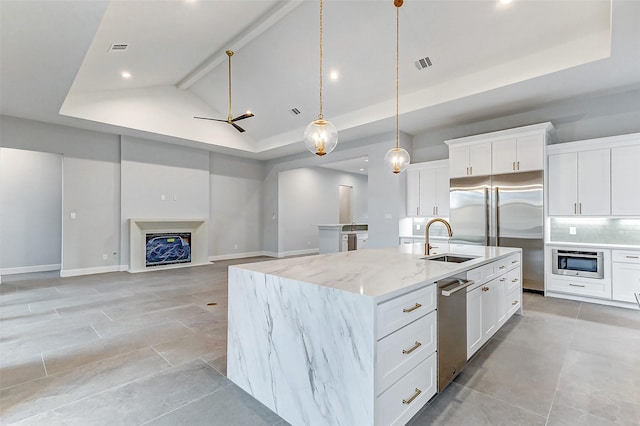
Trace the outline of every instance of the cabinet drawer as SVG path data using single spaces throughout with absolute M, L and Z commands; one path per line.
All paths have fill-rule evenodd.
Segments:
M 633 263 L 640 264 L 640 251 L 628 251 L 612 250 L 612 261 L 614 262 Z
M 436 286 L 432 284 L 382 303 L 377 306 L 376 318 L 377 334 L 377 338 L 379 339 L 412 322 L 430 312 L 436 308 Z
M 521 267 L 516 268 L 511 270 L 507 273 L 506 278 L 506 288 L 507 294 L 516 289 L 520 290 L 521 286 Z
M 499 260 L 495 262 L 496 266 L 496 271 L 497 275 L 507 271 L 508 269 L 520 264 L 520 254 L 514 254 Z
M 436 339 L 437 321 L 437 311 L 432 311 L 431 313 L 407 325 L 377 342 L 376 355 L 376 383 L 377 395 L 407 373 L 423 360 L 436 351 L 437 343 Z
M 472 280 L 476 283 L 475 284 L 466 288 L 468 293 L 480 285 L 490 280 L 496 276 L 497 262 L 495 262 L 490 264 L 481 266 L 477 268 L 471 270 L 467 272 L 467 279 Z
M 517 288 L 508 293 L 506 301 L 507 305 L 507 319 L 511 317 L 520 307 L 522 302 L 522 293 L 520 288 Z
M 583 279 L 564 279 L 552 277 L 547 279 L 547 290 L 552 291 L 600 298 L 611 299 L 611 283 L 607 280 L 592 280 L 581 278 Z
M 437 385 L 437 378 L 436 374 L 437 364 L 437 352 L 433 354 L 408 373 L 376 399 L 375 409 L 376 425 L 382 426 L 393 425 L 405 425 L 429 400 L 436 393 Z

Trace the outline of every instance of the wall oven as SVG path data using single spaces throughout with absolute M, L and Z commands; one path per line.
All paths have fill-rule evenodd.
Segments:
M 602 251 L 578 251 L 557 249 L 553 249 L 552 254 L 552 273 L 556 275 L 564 275 L 600 279 L 604 279 L 604 256 Z

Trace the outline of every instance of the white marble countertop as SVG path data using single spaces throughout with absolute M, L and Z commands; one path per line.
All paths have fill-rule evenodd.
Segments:
M 230 268 L 239 268 L 298 281 L 346 291 L 372 297 L 379 301 L 385 300 L 426 282 L 433 282 L 468 270 L 520 251 L 520 248 L 490 247 L 453 244 L 439 244 L 438 254 L 447 253 L 472 256 L 476 258 L 462 263 L 451 263 L 424 260 L 424 243 L 404 244 L 396 248 L 374 249 L 366 249 L 337 253 L 291 258 L 233 266 Z

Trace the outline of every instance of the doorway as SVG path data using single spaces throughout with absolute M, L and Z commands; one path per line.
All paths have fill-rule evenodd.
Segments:
M 353 222 L 352 201 L 352 197 L 353 187 L 345 185 L 339 185 L 339 223 L 344 224 L 350 224 Z

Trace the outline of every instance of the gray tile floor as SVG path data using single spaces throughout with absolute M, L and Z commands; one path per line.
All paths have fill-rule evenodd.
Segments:
M 208 266 L 136 274 L 114 273 L 70 278 L 24 279 L 0 284 L 0 425 L 287 425 L 284 421 L 226 379 L 226 341 L 227 265 L 244 261 L 219 262 Z M 640 425 L 640 312 L 525 294 L 526 316 L 512 318 L 496 336 L 482 349 L 452 385 L 430 403 L 412 420 L 413 425 L 474 425 Z

